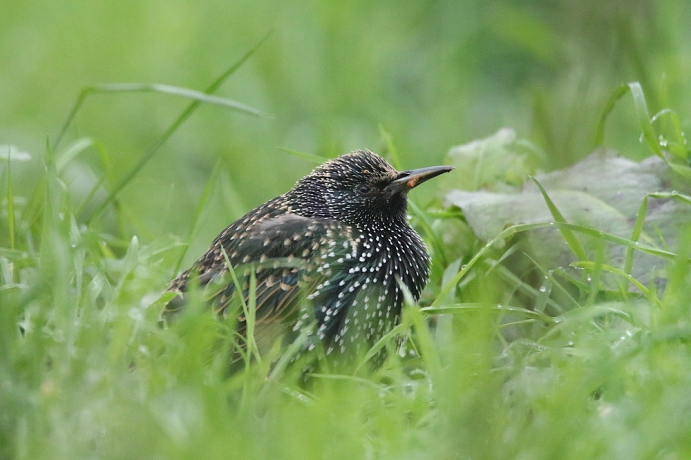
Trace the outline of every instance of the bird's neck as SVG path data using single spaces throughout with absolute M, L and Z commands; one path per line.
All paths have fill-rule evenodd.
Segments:
M 401 210 L 396 210 L 396 212 L 378 212 L 368 216 L 363 219 L 359 219 L 351 223 L 358 230 L 368 233 L 404 233 L 410 226 L 407 220 L 405 208 Z

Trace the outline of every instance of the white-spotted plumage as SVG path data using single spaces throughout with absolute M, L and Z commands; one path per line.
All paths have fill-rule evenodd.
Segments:
M 325 163 L 300 181 L 288 192 L 264 204 L 229 226 L 215 240 L 207 253 L 171 283 L 170 289 L 184 294 L 190 278 L 196 274 L 202 286 L 228 273 L 226 258 L 234 267 L 250 265 L 240 276 L 244 286 L 242 296 L 248 298 L 249 271 L 255 271 L 257 284 L 255 334 L 262 334 L 265 325 L 283 324 L 293 338 L 306 327 L 312 340 L 305 345 L 305 350 L 315 349 L 317 339 L 322 341 L 327 354 L 352 350 L 366 350 L 398 323 L 403 297 L 399 283 L 405 286 L 414 299 L 418 298 L 429 276 L 429 257 L 425 245 L 406 219 L 407 192 L 421 182 L 451 169 L 445 167 L 399 172 L 379 156 L 365 150 L 351 153 Z M 245 317 L 231 307 L 238 296 L 233 282 L 222 288 L 215 297 L 217 310 L 225 315 L 234 310 L 239 316 L 239 330 L 244 333 Z M 167 310 L 175 310 L 182 302 L 174 300 Z

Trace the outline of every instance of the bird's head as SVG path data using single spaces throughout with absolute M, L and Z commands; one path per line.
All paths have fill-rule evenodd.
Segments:
M 298 182 L 291 192 L 299 197 L 304 206 L 299 211 L 313 216 L 333 218 L 348 224 L 378 223 L 383 219 L 405 218 L 408 191 L 425 181 L 453 169 L 451 166 L 439 166 L 399 172 L 383 158 L 368 150 L 358 150 L 324 163 Z

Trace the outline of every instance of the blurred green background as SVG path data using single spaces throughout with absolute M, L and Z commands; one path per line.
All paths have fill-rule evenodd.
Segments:
M 41 158 L 48 138 L 54 140 L 81 90 L 88 85 L 122 82 L 156 82 L 202 90 L 271 30 L 272 36 L 216 93 L 273 114 L 273 119 L 259 119 L 209 105 L 202 106 L 160 150 L 120 196 L 126 231 L 150 240 L 164 234 L 185 235 L 214 165 L 220 158 L 226 193 L 214 197 L 200 232 L 195 236 L 190 258 L 194 258 L 223 227 L 249 209 L 284 191 L 315 165 L 280 149 L 284 148 L 330 157 L 361 147 L 382 151 L 384 146 L 378 125 L 390 133 L 404 168 L 440 163 L 449 147 L 488 135 L 507 125 L 545 151 L 547 169 L 569 165 L 591 152 L 595 121 L 615 86 L 634 80 L 642 82 L 653 113 L 671 102 L 675 108 L 689 107 L 688 80 L 691 68 L 691 3 L 685 0 L 649 1 L 644 0 L 402 1 L 183 1 L 178 0 L 123 2 L 4 0 L 0 15 L 0 144 L 11 144 L 32 154 L 34 160 L 14 166 L 15 195 L 32 190 L 42 170 Z M 71 126 L 62 147 L 81 136 L 93 138 L 110 163 L 105 169 L 93 148 L 72 165 L 68 177 L 75 199 L 81 202 L 98 178 L 106 176 L 105 189 L 109 189 L 129 171 L 190 101 L 160 94 L 101 94 L 90 97 Z M 629 99 L 608 119 L 606 142 L 633 159 L 650 154 L 638 141 L 637 123 Z
M 169 328 L 158 327 L 162 290 L 175 271 L 184 243 L 191 242 L 183 267 L 201 254 L 220 230 L 249 209 L 284 191 L 316 164 L 285 149 L 328 158 L 361 147 L 387 153 L 380 126 L 389 134 L 404 169 L 439 164 L 452 146 L 487 137 L 508 126 L 543 152 L 542 170 L 571 166 L 592 151 L 599 115 L 616 87 L 639 80 L 651 115 L 669 106 L 679 120 L 687 133 L 690 124 L 691 8 L 690 0 L 346 1 L 152 1 L 2 0 L 0 7 L 0 458 L 375 458 L 622 458 L 691 458 L 691 373 L 688 238 L 675 245 L 667 237 L 688 214 L 688 177 L 652 173 L 654 190 L 686 194 L 652 196 L 641 239 L 627 227 L 643 228 L 638 201 L 650 182 L 625 189 L 634 211 L 627 215 L 603 198 L 603 207 L 627 228 L 616 249 L 651 244 L 677 252 L 671 265 L 659 259 L 637 281 L 623 276 L 619 291 L 602 287 L 606 263 L 627 273 L 626 262 L 602 254 L 608 240 L 600 233 L 594 253 L 582 258 L 577 276 L 563 262 L 511 265 L 526 253 L 528 239 L 520 233 L 493 247 L 474 237 L 457 214 L 429 213 L 435 265 L 422 304 L 437 306 L 403 316 L 421 358 L 390 355 L 389 366 L 373 380 L 318 378 L 314 396 L 296 391 L 290 374 L 274 379 L 270 359 L 228 379 L 226 350 L 235 329 L 196 309 Z M 117 93 L 89 95 L 57 149 L 60 156 L 73 142 L 87 138 L 94 142 L 58 172 L 43 165 L 81 91 L 90 85 L 145 81 L 203 90 L 272 30 L 272 35 L 216 93 L 273 114 L 269 120 L 203 104 L 138 172 L 108 211 L 88 222 L 89 213 L 130 173 L 191 101 L 156 93 Z M 605 124 L 605 143 L 635 161 L 652 154 L 639 140 L 641 126 L 628 93 L 619 101 Z M 486 176 L 455 171 L 417 190 L 410 196 L 423 211 L 442 187 L 455 188 L 469 182 L 493 182 L 514 166 L 502 134 L 481 145 L 498 144 Z M 568 233 L 562 232 L 558 243 L 536 236 L 536 247 L 559 250 Z M 484 206 L 475 212 L 504 225 L 502 212 Z M 603 166 L 603 190 L 619 194 L 606 178 L 618 170 Z M 17 155 L 6 162 L 8 144 L 31 155 Z M 658 279 L 667 284 L 664 293 L 655 289 Z

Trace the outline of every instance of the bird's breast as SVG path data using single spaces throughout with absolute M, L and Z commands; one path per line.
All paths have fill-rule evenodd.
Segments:
M 374 234 L 351 228 L 350 238 L 331 238 L 328 246 L 323 248 L 315 266 L 315 271 L 321 280 L 307 298 L 311 303 L 311 312 L 303 313 L 303 320 L 313 316 L 317 324 L 316 336 L 325 343 L 325 352 L 349 348 L 351 343 L 375 343 L 399 322 L 404 295 L 403 289 L 407 289 L 416 301 L 425 283 L 429 270 L 429 258 L 424 244 L 417 234 L 405 232 L 382 234 Z M 298 321 L 296 330 L 301 327 L 303 321 Z

